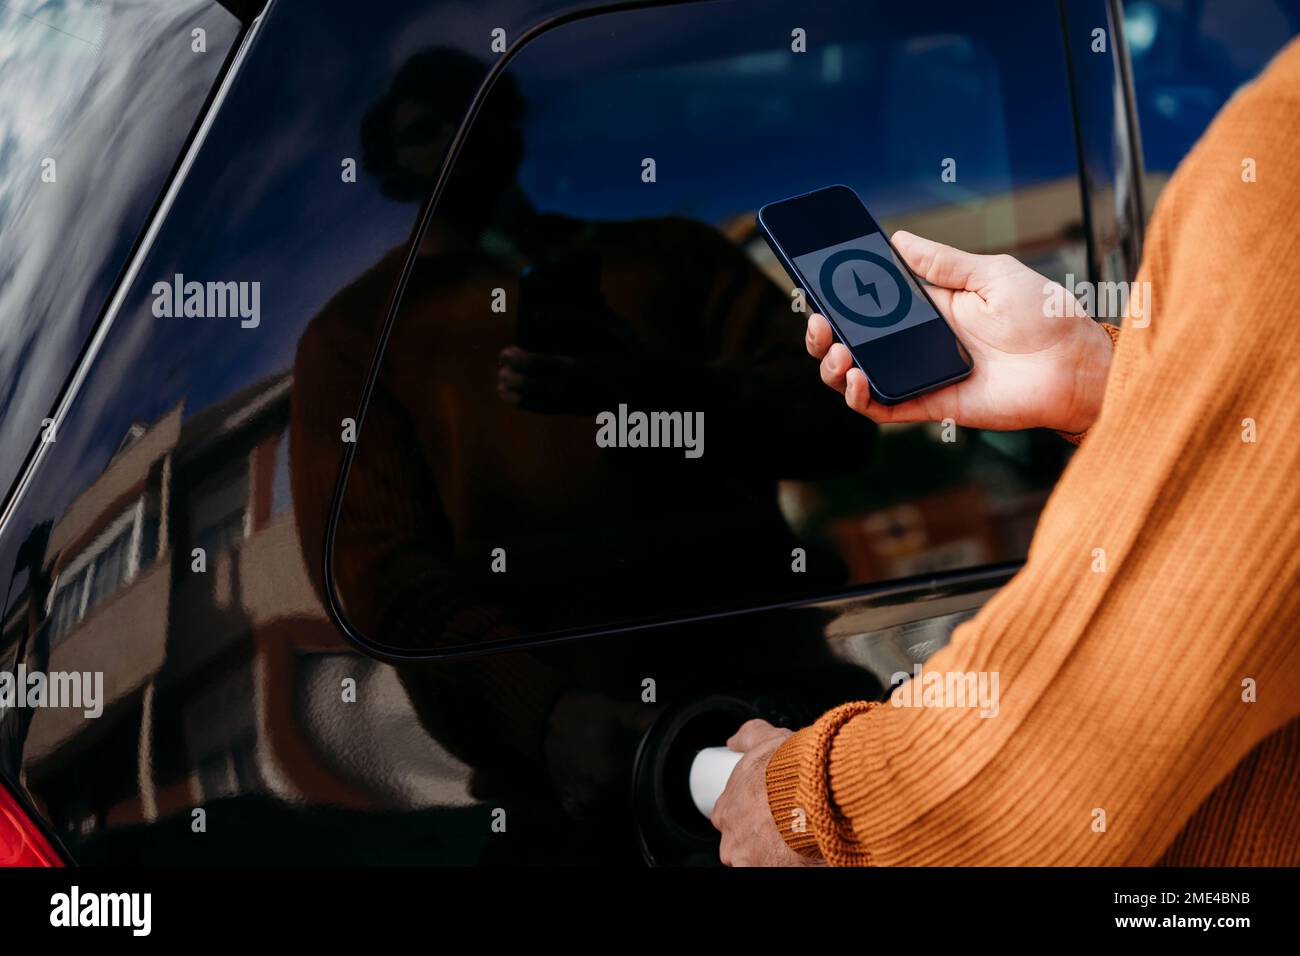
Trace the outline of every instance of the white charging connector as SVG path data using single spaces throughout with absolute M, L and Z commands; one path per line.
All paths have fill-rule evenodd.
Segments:
M 692 762 L 689 773 L 689 789 L 694 806 L 706 817 L 710 817 L 717 799 L 722 793 L 735 767 L 744 754 L 725 747 L 707 747 L 698 752 Z

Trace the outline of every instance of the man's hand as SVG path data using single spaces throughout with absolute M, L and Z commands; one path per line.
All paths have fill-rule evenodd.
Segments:
M 781 836 L 769 808 L 766 783 L 766 769 L 771 756 L 793 731 L 777 728 L 760 718 L 745 723 L 727 742 L 728 748 L 745 754 L 732 772 L 726 787 L 714 806 L 711 821 L 722 834 L 720 859 L 727 866 L 788 866 L 819 865 L 820 862 L 802 856 L 789 848 Z
M 1076 434 L 1090 428 L 1099 411 L 1113 351 L 1110 337 L 1074 302 L 1075 316 L 1052 316 L 1046 306 L 1051 300 L 1069 303 L 1069 292 L 1008 255 L 974 255 L 903 231 L 892 236 L 894 246 L 914 272 L 931 284 L 925 289 L 974 359 L 974 371 L 964 381 L 889 407 L 872 400 L 866 377 L 822 315 L 813 315 L 808 322 L 807 349 L 820 362 L 823 381 L 842 393 L 851 408 L 880 423 L 954 420 L 958 425 L 998 430 L 1044 427 Z

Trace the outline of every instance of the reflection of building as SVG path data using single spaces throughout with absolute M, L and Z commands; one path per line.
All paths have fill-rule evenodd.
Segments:
M 133 424 L 101 475 L 51 527 L 37 566 L 6 618 L 0 660 L 7 663 L 21 645 L 29 669 L 104 673 L 104 716 L 88 721 L 79 710 L 31 711 L 23 745 L 29 791 L 63 813 L 59 823 L 90 831 L 105 823 L 151 819 L 228 796 L 258 793 L 290 798 L 304 791 L 346 806 L 371 807 L 390 802 L 393 795 L 371 787 L 349 765 L 348 755 L 333 754 L 340 678 L 388 681 L 381 706 L 401 713 L 378 715 L 409 731 L 415 721 L 389 668 L 353 654 L 321 609 L 304 566 L 291 507 L 287 429 L 291 380 L 281 375 L 187 419 L 179 405 L 151 425 Z M 374 722 L 377 715 L 362 709 L 343 716 Z M 113 764 L 86 773 L 85 760 Z M 434 744 L 422 733 L 415 745 L 425 751 Z M 98 792 L 82 790 L 92 780 Z

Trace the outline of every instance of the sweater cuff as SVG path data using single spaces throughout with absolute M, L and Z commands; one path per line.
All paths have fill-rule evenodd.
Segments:
M 815 726 L 811 726 L 794 733 L 770 758 L 766 772 L 766 780 L 769 807 L 782 837 L 790 848 L 805 856 L 815 856 L 819 853 L 816 836 L 806 825 L 806 813 L 799 809 L 797 795 L 800 771 L 815 743 Z
M 783 839 L 795 851 L 806 856 L 824 856 L 828 841 L 840 849 L 841 840 L 836 831 L 838 825 L 830 791 L 829 764 L 831 746 L 840 728 L 851 719 L 879 706 L 879 702 L 860 701 L 842 705 L 826 713 L 814 724 L 795 733 L 771 756 L 766 773 L 769 807 Z

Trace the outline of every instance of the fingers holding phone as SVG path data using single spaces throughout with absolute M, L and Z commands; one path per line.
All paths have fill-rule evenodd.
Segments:
M 843 395 L 849 407 L 880 424 L 937 420 L 949 417 L 945 411 L 953 396 L 953 389 L 946 389 L 893 405 L 886 405 L 874 400 L 866 374 L 856 365 L 850 350 L 836 339 L 826 318 L 819 314 L 814 314 L 809 318 L 806 342 L 809 354 L 820 360 L 820 372 L 823 382 Z
M 916 274 L 927 281 L 930 299 L 962 340 L 974 360 L 975 369 L 967 379 L 903 403 L 886 405 L 874 400 L 864 374 L 823 315 L 816 314 L 809 318 L 806 339 L 808 353 L 820 361 L 821 380 L 844 396 L 849 407 L 879 423 L 952 420 L 962 426 L 996 429 L 1046 427 L 1074 433 L 1090 427 L 1100 406 L 1113 348 L 1110 337 L 1078 306 L 1073 316 L 1050 316 L 1044 305 L 1050 297 L 1066 294 L 1063 288 L 1008 255 L 976 255 L 902 231 L 891 237 L 894 248 Z
M 761 207 L 757 219 L 758 228 L 776 257 L 822 315 L 865 376 L 872 403 L 898 405 L 963 380 L 973 372 L 971 358 L 945 318 L 853 190 L 843 186 L 833 186 Z

